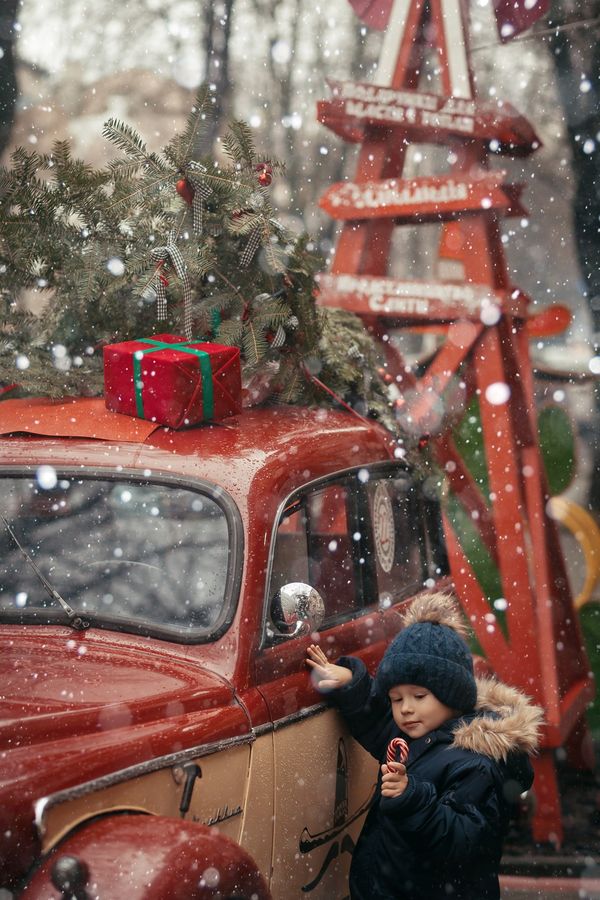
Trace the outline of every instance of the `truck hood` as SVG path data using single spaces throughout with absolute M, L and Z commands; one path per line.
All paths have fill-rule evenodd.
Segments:
M 3 626 L 0 638 L 0 836 L 0 871 L 10 870 L 13 881 L 26 872 L 39 848 L 34 822 L 35 803 L 45 796 L 136 764 L 250 731 L 250 724 L 229 683 L 191 658 L 176 657 L 157 641 L 145 639 L 137 646 L 106 634 L 78 633 L 63 627 L 32 628 Z

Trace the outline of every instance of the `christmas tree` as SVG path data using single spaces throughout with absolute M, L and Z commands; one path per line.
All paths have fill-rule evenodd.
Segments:
M 221 141 L 222 159 L 202 157 L 197 151 L 210 107 L 210 94 L 201 92 L 184 129 L 159 152 L 150 152 L 140 135 L 126 123 L 108 120 L 103 133 L 120 154 L 100 171 L 73 157 L 68 142 L 57 142 L 49 155 L 19 148 L 11 157 L 11 166 L 0 170 L 0 297 L 4 303 L 0 320 L 0 380 L 30 394 L 53 396 L 102 393 L 102 345 L 165 331 L 240 347 L 249 401 L 267 396 L 288 403 L 319 403 L 333 394 L 363 412 L 391 423 L 389 398 L 379 374 L 376 348 L 358 319 L 345 311 L 320 308 L 315 301 L 315 274 L 322 264 L 307 237 L 290 234 L 276 218 L 268 188 L 282 165 L 258 157 L 248 125 L 234 121 Z M 46 301 L 40 316 L 22 310 L 17 299 L 24 288 L 42 293 Z

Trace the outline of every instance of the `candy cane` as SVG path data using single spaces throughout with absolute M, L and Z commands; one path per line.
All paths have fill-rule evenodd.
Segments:
M 397 761 L 404 764 L 408 756 L 409 748 L 407 743 L 403 738 L 395 737 L 389 743 L 387 749 L 386 761 L 388 764 Z

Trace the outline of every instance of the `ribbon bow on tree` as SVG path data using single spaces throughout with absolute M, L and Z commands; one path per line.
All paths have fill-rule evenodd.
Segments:
M 210 187 L 204 182 L 193 176 L 188 176 L 193 189 L 192 207 L 193 219 L 193 228 L 194 232 L 197 236 L 201 236 L 203 229 L 204 203 L 210 198 L 212 191 Z
M 157 305 L 157 320 L 164 320 L 167 315 L 167 299 L 166 288 L 168 284 L 168 278 L 161 270 L 165 264 L 170 264 L 182 282 L 183 290 L 183 331 L 188 342 L 192 336 L 192 289 L 186 264 L 180 251 L 175 242 L 173 232 L 164 246 L 152 248 L 151 257 L 158 262 L 157 271 L 154 286 L 156 291 Z

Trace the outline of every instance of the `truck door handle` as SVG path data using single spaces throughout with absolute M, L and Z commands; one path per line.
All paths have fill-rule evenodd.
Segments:
M 196 778 L 201 777 L 201 768 L 194 763 L 189 762 L 184 764 L 181 768 L 185 776 L 185 780 L 182 792 L 179 810 L 182 819 L 188 811 L 190 806 Z

